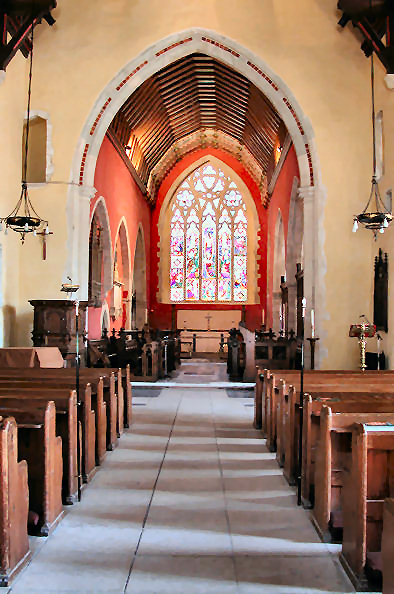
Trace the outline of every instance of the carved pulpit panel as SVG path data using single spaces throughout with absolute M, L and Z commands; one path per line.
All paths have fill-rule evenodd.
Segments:
M 382 249 L 379 249 L 379 255 L 375 259 L 374 293 L 374 313 L 373 320 L 377 330 L 388 331 L 388 256 L 386 252 L 383 256 Z

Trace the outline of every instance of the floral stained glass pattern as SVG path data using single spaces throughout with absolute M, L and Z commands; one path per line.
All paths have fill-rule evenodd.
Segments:
M 247 226 L 246 207 L 242 196 L 235 183 L 220 170 L 215 169 L 211 163 L 202 166 L 193 172 L 180 186 L 171 203 L 170 272 L 170 299 L 174 302 L 245 302 L 247 298 Z

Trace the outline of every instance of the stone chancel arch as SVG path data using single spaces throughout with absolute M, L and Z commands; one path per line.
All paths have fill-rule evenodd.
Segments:
M 317 328 L 325 300 L 325 289 L 323 280 L 325 261 L 322 242 L 319 238 L 322 223 L 318 216 L 325 194 L 320 182 L 320 173 L 312 128 L 287 86 L 270 69 L 262 60 L 235 42 L 208 30 L 193 29 L 171 36 L 147 49 L 118 73 L 102 92 L 85 124 L 75 154 L 71 178 L 80 186 L 71 186 L 69 198 L 70 220 L 79 219 L 69 234 L 70 259 L 68 266 L 79 269 L 78 275 L 82 285 L 86 272 L 85 258 L 80 253 L 79 264 L 75 263 L 75 245 L 84 246 L 83 236 L 87 234 L 84 225 L 87 209 L 86 200 L 78 198 L 92 193 L 95 165 L 100 147 L 107 128 L 121 106 L 140 84 L 162 68 L 183 56 L 196 52 L 205 53 L 225 63 L 245 76 L 262 91 L 277 110 L 289 132 L 297 155 L 300 177 L 300 193 L 308 197 L 305 213 L 305 252 L 308 256 L 305 260 L 305 294 L 309 308 L 315 308 Z M 79 239 L 75 238 L 75 233 L 79 234 Z

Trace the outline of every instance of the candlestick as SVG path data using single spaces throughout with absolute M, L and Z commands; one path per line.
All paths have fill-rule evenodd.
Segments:
M 314 309 L 311 309 L 311 337 L 314 338 L 315 338 L 315 324 Z

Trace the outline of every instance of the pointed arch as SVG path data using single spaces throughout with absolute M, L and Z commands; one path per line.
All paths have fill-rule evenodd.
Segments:
M 275 229 L 273 263 L 273 276 L 272 299 L 273 328 L 275 332 L 279 331 L 280 323 L 281 299 L 280 285 L 282 276 L 286 277 L 286 253 L 284 227 L 282 215 L 279 208 L 277 215 Z
M 212 164 L 214 168 L 220 171 L 234 183 L 241 193 L 247 215 L 247 234 L 246 238 L 247 252 L 247 264 L 246 272 L 248 283 L 247 298 L 235 301 L 248 303 L 259 303 L 257 280 L 257 237 L 260 230 L 259 219 L 254 201 L 248 187 L 238 174 L 228 165 L 215 156 L 209 154 L 199 158 L 183 170 L 176 178 L 167 192 L 160 210 L 158 225 L 160 240 L 159 288 L 159 302 L 168 303 L 172 302 L 169 285 L 171 260 L 169 256 L 170 252 L 171 218 L 174 214 L 171 209 L 177 194 L 182 184 L 196 171 L 204 165 Z M 196 300 L 201 303 L 208 302 L 213 300 L 199 298 Z M 203 263 L 202 248 L 199 255 L 201 267 Z M 226 300 L 218 300 L 214 298 L 213 301 L 221 302 L 225 304 Z M 227 303 L 234 303 L 232 297 Z M 201 210 L 201 222 L 204 216 Z M 199 287 L 199 293 L 203 287 Z
M 116 288 L 114 285 L 112 297 L 113 301 L 111 306 L 114 307 L 115 290 L 120 294 L 118 300 L 122 301 L 116 307 L 122 309 L 122 325 L 127 328 L 129 328 L 131 323 L 131 297 L 130 293 L 131 289 L 131 264 L 128 229 L 125 217 L 123 216 L 119 222 L 115 237 L 113 252 L 114 269 L 118 258 L 121 265 L 121 279 L 115 279 L 115 270 L 113 271 L 114 281 L 121 282 L 121 286 Z M 118 245 L 120 249 L 120 254 L 117 254 Z
M 146 263 L 146 254 L 143 226 L 140 223 L 138 230 L 136 240 L 134 255 L 134 264 L 132 286 L 132 297 L 134 304 L 134 312 L 132 312 L 132 325 L 141 330 L 147 321 L 147 286 Z
M 93 182 L 97 158 L 106 130 L 114 117 L 127 98 L 134 92 L 139 85 L 161 69 L 186 55 L 196 52 L 206 54 L 221 61 L 245 76 L 262 91 L 275 108 L 289 131 L 296 152 L 300 175 L 300 195 L 303 199 L 305 220 L 304 233 L 305 264 L 304 269 L 304 291 L 307 302 L 307 309 L 314 308 L 317 328 L 326 316 L 325 307 L 325 282 L 326 262 L 324 253 L 323 206 L 326 199 L 326 192 L 321 182 L 321 171 L 312 126 L 293 94 L 282 79 L 258 56 L 235 41 L 208 29 L 192 28 L 171 35 L 147 48 L 122 68 L 106 86 L 97 99 L 83 127 L 73 158 L 67 208 L 68 214 L 68 240 L 67 249 L 68 257 L 64 276 L 71 275 L 81 286 L 82 299 L 87 288 L 88 264 L 89 200 L 95 193 Z M 318 347 L 322 352 L 323 335 Z M 319 366 L 319 352 L 315 359 Z
M 113 280 L 112 265 L 112 246 L 109 217 L 104 197 L 100 197 L 97 201 L 92 211 L 90 220 L 89 247 L 89 280 L 90 294 L 99 292 L 99 299 L 95 301 L 99 301 L 103 301 L 107 293 L 112 287 Z M 98 276 L 100 279 L 100 288 L 95 290 L 92 285 L 94 282 L 93 276 Z M 98 249 L 100 253 L 93 254 L 93 251 Z M 92 259 L 97 259 L 96 263 Z

